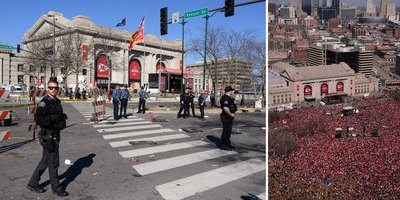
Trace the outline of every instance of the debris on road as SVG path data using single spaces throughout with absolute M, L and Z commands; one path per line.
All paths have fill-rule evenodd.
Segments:
M 139 159 L 135 157 L 131 157 L 130 159 L 129 157 L 129 161 L 133 163 L 134 164 L 136 164 L 140 162 L 140 160 Z
M 74 164 L 70 161 L 72 160 L 66 159 L 65 162 L 66 165 L 72 165 Z

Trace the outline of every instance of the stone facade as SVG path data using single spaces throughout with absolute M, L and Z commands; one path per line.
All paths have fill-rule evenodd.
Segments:
M 96 85 L 100 87 L 105 87 L 108 82 L 106 77 L 102 79 L 100 75 L 99 66 L 105 65 L 111 74 L 111 85 L 129 85 L 133 90 L 144 84 L 152 85 L 151 89 L 159 90 L 158 86 L 160 79 L 154 78 L 158 72 L 156 68 L 161 68 L 162 73 L 161 86 L 161 90 L 168 90 L 171 85 L 165 77 L 173 77 L 181 80 L 182 58 L 181 49 L 182 42 L 179 40 L 169 41 L 161 40 L 152 35 L 145 35 L 144 42 L 133 46 L 132 50 L 128 50 L 129 41 L 133 33 L 127 31 L 115 29 L 94 24 L 89 17 L 83 16 L 75 16 L 70 20 L 66 18 L 60 13 L 51 11 L 46 15 L 41 16 L 31 29 L 26 32 L 23 38 L 24 49 L 35 43 L 47 40 L 52 41 L 53 37 L 53 30 L 55 33 L 55 51 L 57 56 L 57 50 L 62 44 L 58 42 L 61 37 L 66 35 L 79 33 L 83 39 L 83 44 L 87 46 L 87 57 L 86 66 L 84 66 L 78 77 L 79 87 L 92 87 Z M 75 75 L 68 76 L 66 80 L 63 80 L 61 68 L 64 66 L 57 64 L 55 74 L 60 79 L 67 82 L 69 87 L 75 87 L 77 79 Z M 46 77 L 50 76 L 50 65 L 46 73 Z M 38 76 L 38 74 L 27 74 L 26 77 L 33 76 Z M 180 80 L 178 85 L 174 85 L 175 89 L 180 88 Z M 52 43 L 46 47 L 52 49 Z M 29 80 L 25 77 L 28 84 L 32 84 Z M 19 53 L 15 57 L 23 57 Z

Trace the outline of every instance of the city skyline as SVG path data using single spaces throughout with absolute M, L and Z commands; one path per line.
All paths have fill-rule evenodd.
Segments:
M 354 1 L 357 6 L 365 6 L 365 0 L 341 0 L 341 2 L 346 3 L 350 5 L 353 5 L 354 3 Z M 285 0 L 281 1 L 277 0 L 271 0 L 268 2 L 273 3 L 282 3 L 288 5 L 290 4 L 290 0 Z M 388 0 L 388 3 L 395 3 L 396 7 L 400 7 L 400 1 L 392 0 Z M 380 2 L 382 0 L 373 0 L 374 5 L 378 8 L 379 8 Z M 300 6 L 301 6 L 301 0 L 297 0 L 297 5 Z

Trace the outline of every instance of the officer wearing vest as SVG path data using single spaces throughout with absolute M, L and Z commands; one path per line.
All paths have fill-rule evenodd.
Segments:
M 187 116 L 190 117 L 190 113 L 189 110 L 191 109 L 193 117 L 195 117 L 194 99 L 194 94 L 193 96 L 192 88 L 188 88 L 190 89 L 188 96 L 187 95 L 188 101 L 188 109 Z
M 201 93 L 198 99 L 199 107 L 201 115 L 200 118 L 203 119 L 204 119 L 204 109 L 206 105 L 206 96 L 203 90 L 200 90 L 200 94 Z
M 186 118 L 186 117 L 188 110 L 188 97 L 187 97 L 189 94 L 189 88 L 186 88 L 185 91 L 185 93 L 182 93 L 180 96 L 180 108 L 177 115 L 177 118 L 184 117 L 182 118 Z M 181 115 L 182 111 L 184 111 L 183 116 L 182 113 Z
M 39 142 L 43 149 L 42 157 L 33 174 L 28 183 L 27 188 L 32 191 L 38 193 L 43 193 L 46 191 L 39 186 L 40 177 L 48 167 L 49 171 L 49 175 L 52 190 L 56 195 L 64 197 L 69 195 L 61 185 L 58 179 L 59 153 L 60 131 L 66 127 L 66 123 L 67 115 L 63 111 L 61 101 L 56 97 L 59 89 L 57 79 L 53 77 L 48 81 L 48 95 L 43 98 L 39 103 L 34 117 L 36 124 L 41 127 L 39 134 Z
M 148 94 L 148 92 L 144 90 L 144 86 L 141 86 L 141 91 L 139 93 L 139 104 L 137 113 L 141 113 L 144 114 L 145 112 L 145 107 L 146 101 Z
M 221 107 L 222 111 L 221 116 L 220 114 L 222 125 L 223 123 L 223 129 L 221 137 L 221 142 L 220 147 L 221 149 L 230 151 L 235 148 L 231 144 L 230 137 L 231 137 L 233 122 L 237 108 L 232 95 L 234 90 L 231 86 L 227 86 L 225 89 L 225 94 L 221 97 L 220 102 Z
M 119 86 L 117 85 L 115 90 L 114 90 L 112 94 L 113 102 L 113 116 L 115 120 L 119 120 L 118 109 L 119 111 L 119 104 L 121 96 L 121 91 Z
M 124 115 L 123 117 L 126 118 L 127 118 L 126 111 L 129 97 L 130 97 L 129 91 L 127 90 L 127 86 L 124 86 L 121 92 L 121 103 L 120 114 L 119 118 L 122 118 L 122 112 L 124 111 Z

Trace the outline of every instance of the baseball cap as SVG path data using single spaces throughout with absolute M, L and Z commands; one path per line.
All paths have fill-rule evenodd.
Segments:
M 234 91 L 234 90 L 231 86 L 227 86 L 226 88 L 225 86 L 225 92 Z

